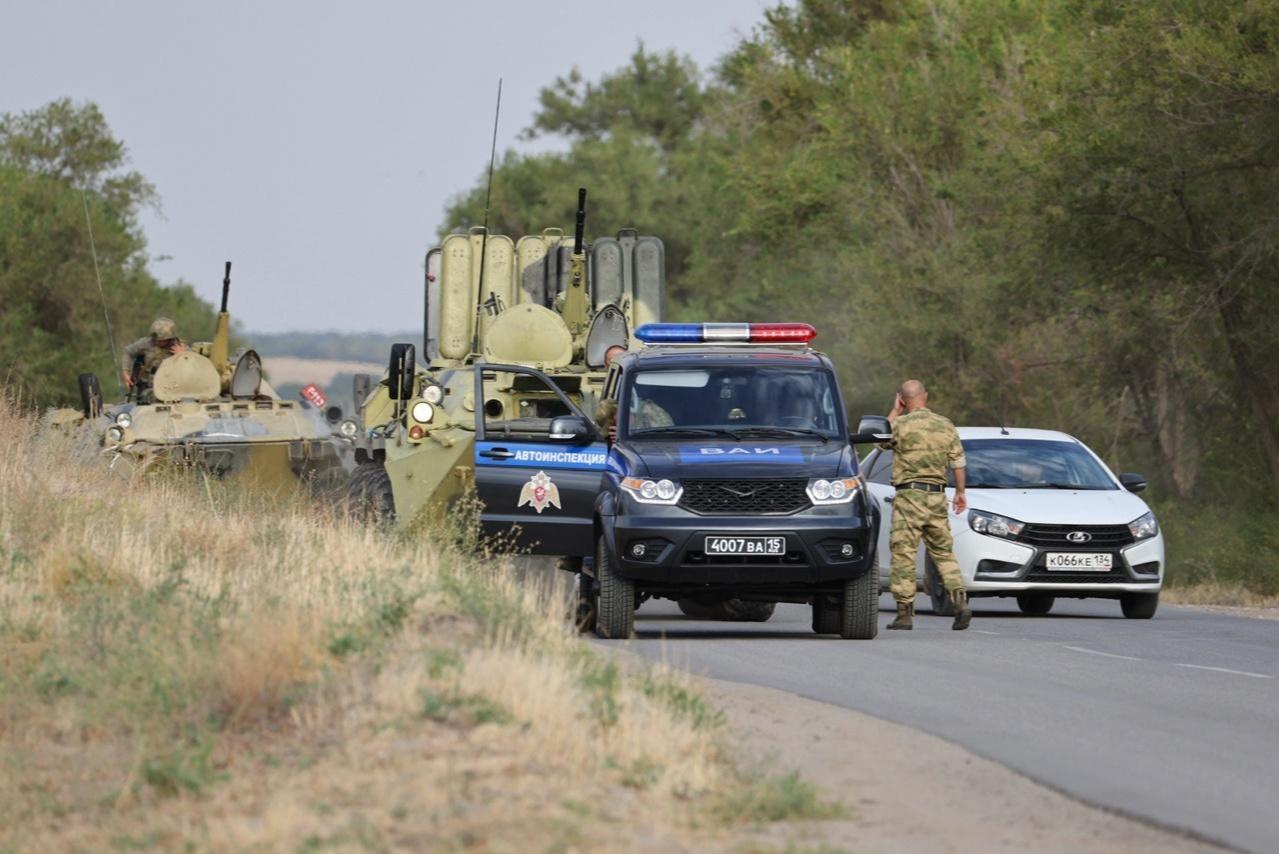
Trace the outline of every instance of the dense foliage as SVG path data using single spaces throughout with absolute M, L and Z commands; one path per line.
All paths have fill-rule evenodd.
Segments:
M 1170 537 L 1177 579 L 1243 581 L 1259 592 L 1279 592 L 1279 507 L 1273 493 L 1279 482 L 1279 167 L 1279 5 L 1264 3 L 971 0 L 936 1 L 802 0 L 767 12 L 763 23 L 705 79 L 686 59 L 638 50 L 629 65 L 593 84 L 574 73 L 547 88 L 530 134 L 559 133 L 571 142 L 567 153 L 504 156 L 494 179 L 494 222 L 509 234 L 569 223 L 577 184 L 591 187 L 593 234 L 633 225 L 667 239 L 674 309 L 690 319 L 813 319 L 838 367 L 854 411 L 884 411 L 899 380 L 918 375 L 933 387 L 935 407 L 966 423 L 1004 423 L 1064 429 L 1086 440 L 1118 468 L 1145 470 Z M 481 216 L 482 184 L 452 205 L 445 229 L 472 224 Z
M 197 297 L 189 285 L 162 287 L 147 269 L 144 240 L 137 221 L 139 210 L 155 201 L 154 189 L 136 172 L 127 170 L 126 147 L 113 137 L 99 109 L 61 99 L 30 113 L 0 115 L 0 366 L 5 368 L 4 383 L 27 399 L 43 405 L 78 401 L 76 378 L 80 372 L 97 372 L 109 399 L 117 392 L 115 365 L 120 358 L 110 353 L 103 304 L 111 319 L 118 348 L 146 333 L 154 317 L 163 314 L 174 318 L 186 339 L 204 339 L 213 332 L 214 309 Z M 102 295 L 98 293 L 93 245 L 102 279 Z

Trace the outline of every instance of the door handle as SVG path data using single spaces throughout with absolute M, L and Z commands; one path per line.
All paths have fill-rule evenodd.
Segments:
M 509 459 L 514 457 L 515 453 L 503 448 L 494 448 L 488 450 L 480 451 L 478 455 L 485 457 L 495 459 Z
M 883 503 L 892 503 L 894 500 L 894 496 L 891 495 L 883 497 Z

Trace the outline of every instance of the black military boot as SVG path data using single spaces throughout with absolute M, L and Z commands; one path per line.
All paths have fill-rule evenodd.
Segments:
M 887 627 L 887 629 L 894 630 L 913 630 L 913 618 L 914 602 L 897 602 L 897 616 Z
M 965 588 L 960 588 L 950 591 L 951 598 L 954 605 L 955 618 L 951 628 L 956 631 L 968 629 L 972 619 L 972 613 Z

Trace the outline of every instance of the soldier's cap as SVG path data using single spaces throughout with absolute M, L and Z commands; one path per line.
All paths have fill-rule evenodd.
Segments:
M 176 323 L 172 319 L 165 317 L 160 317 L 155 320 L 151 326 L 150 333 L 153 339 L 158 341 L 176 339 L 178 336 Z

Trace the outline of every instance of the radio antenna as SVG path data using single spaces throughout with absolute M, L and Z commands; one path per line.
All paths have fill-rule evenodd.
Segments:
M 126 392 L 116 366 L 117 352 L 100 270 L 86 192 L 82 189 L 81 194 L 97 285 L 104 317 L 110 352 L 110 362 L 121 399 L 125 398 Z
M 499 78 L 489 164 L 484 209 L 480 265 L 479 283 L 475 313 L 473 337 L 471 351 L 478 355 L 479 347 L 479 325 L 481 311 L 485 301 L 484 292 L 487 241 L 489 234 L 489 216 L 490 204 L 501 101 L 502 79 Z

